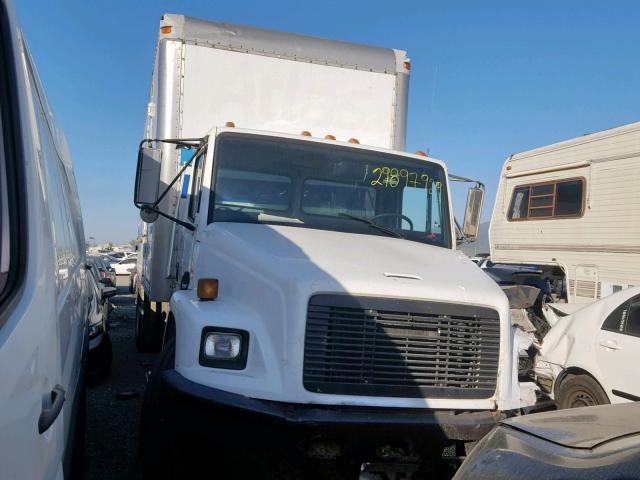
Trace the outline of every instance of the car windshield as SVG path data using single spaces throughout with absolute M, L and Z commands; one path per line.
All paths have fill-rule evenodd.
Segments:
M 297 140 L 227 133 L 218 137 L 215 160 L 215 184 L 210 221 L 279 224 L 318 229 L 364 234 L 393 236 L 444 247 L 451 246 L 445 176 L 441 166 L 433 162 L 384 153 Z

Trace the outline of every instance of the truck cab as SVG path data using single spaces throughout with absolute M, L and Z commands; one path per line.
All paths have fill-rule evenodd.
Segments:
M 254 445 L 252 456 L 274 443 L 305 457 L 337 458 L 353 457 L 365 462 L 410 460 L 442 452 L 443 445 L 477 440 L 501 418 L 521 407 L 508 301 L 498 286 L 455 247 L 462 236 L 476 236 L 484 192 L 479 184 L 470 188 L 463 227 L 458 228 L 452 213 L 449 176 L 445 163 L 422 154 L 404 153 L 409 62 L 405 52 L 166 14 L 161 21 L 144 139 L 140 142 L 134 199 L 145 225 L 137 320 L 139 346 L 162 348 L 146 389 L 142 418 L 141 445 L 145 467 L 153 475 L 166 471 L 163 462 L 182 439 L 206 437 L 201 445 L 237 442 Z
M 312 415 L 321 406 L 330 424 L 354 422 L 353 415 L 368 414 L 361 427 L 384 433 L 386 439 L 448 442 L 477 440 L 510 411 L 520 408 L 508 302 L 499 287 L 463 254 L 457 251 L 446 166 L 440 161 L 423 156 L 302 135 L 289 135 L 227 127 L 214 129 L 193 148 L 190 179 L 182 209 L 178 211 L 171 264 L 180 283 L 170 300 L 169 321 L 176 334 L 160 356 L 170 357 L 171 368 L 155 372 L 153 397 L 173 399 L 161 411 L 181 418 L 176 425 L 195 425 L 181 416 L 193 414 L 192 402 L 218 420 L 239 417 L 243 424 L 256 416 L 286 425 L 302 423 L 313 431 L 302 441 L 307 449 L 328 426 Z M 157 179 L 145 177 L 156 157 L 148 148 L 140 156 L 138 195 L 144 193 L 146 181 L 157 191 Z M 343 437 L 342 450 L 355 438 L 364 443 L 369 441 L 358 427 Z M 148 219 L 158 212 L 140 204 Z M 292 419 L 283 409 L 284 405 L 298 412 Z M 408 424 L 417 435 L 406 433 Z

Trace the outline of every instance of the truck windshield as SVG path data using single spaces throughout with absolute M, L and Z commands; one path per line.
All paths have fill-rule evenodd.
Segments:
M 360 149 L 296 140 L 244 134 L 225 133 L 218 136 L 214 164 L 215 185 L 209 221 L 276 224 L 353 233 L 401 237 L 405 239 L 449 248 L 451 244 L 446 187 L 443 169 L 434 162 Z

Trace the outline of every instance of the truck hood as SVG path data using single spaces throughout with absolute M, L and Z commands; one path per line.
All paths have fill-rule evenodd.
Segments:
M 507 302 L 499 287 L 462 253 L 443 248 L 386 236 L 347 233 L 319 230 L 299 227 L 233 223 L 216 223 L 208 226 L 202 238 L 202 244 L 215 245 L 215 254 L 245 265 L 250 265 L 264 276 L 285 283 L 306 284 L 312 291 L 343 291 L 355 294 L 424 298 L 501 307 Z
M 250 397 L 285 402 L 418 408 L 479 410 L 501 408 L 516 408 L 519 404 L 519 396 L 514 385 L 511 330 L 507 297 L 496 284 L 460 252 L 391 237 L 317 230 L 303 227 L 218 222 L 206 226 L 200 233 L 194 253 L 191 289 L 175 292 L 170 306 L 176 318 L 177 337 L 185 348 L 176 350 L 176 368 L 180 374 L 193 381 Z M 500 365 L 496 393 L 484 399 L 454 398 L 400 398 L 392 396 L 342 395 L 324 393 L 306 389 L 304 385 L 304 356 L 309 300 L 316 294 L 345 294 L 364 297 L 400 299 L 490 307 L 500 316 Z M 198 350 L 203 330 L 208 327 L 247 331 L 249 340 L 247 367 L 239 372 L 216 369 L 215 375 L 198 363 Z M 193 287 L 198 279 L 207 277 L 219 279 L 219 294 L 214 302 L 198 302 Z

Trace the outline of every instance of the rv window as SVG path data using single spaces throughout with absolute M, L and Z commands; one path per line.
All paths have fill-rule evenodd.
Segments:
M 529 200 L 529 187 L 515 188 L 512 203 L 509 219 L 523 219 L 527 217 L 528 206 Z
M 514 190 L 508 214 L 508 220 L 532 220 L 557 218 L 578 217 L 582 215 L 584 184 L 584 179 L 573 179 L 569 180 L 529 185 L 518 186 Z
M 582 209 L 583 185 L 582 180 L 575 180 L 575 181 L 559 183 L 557 185 L 555 212 L 556 215 L 567 216 L 579 215 Z

